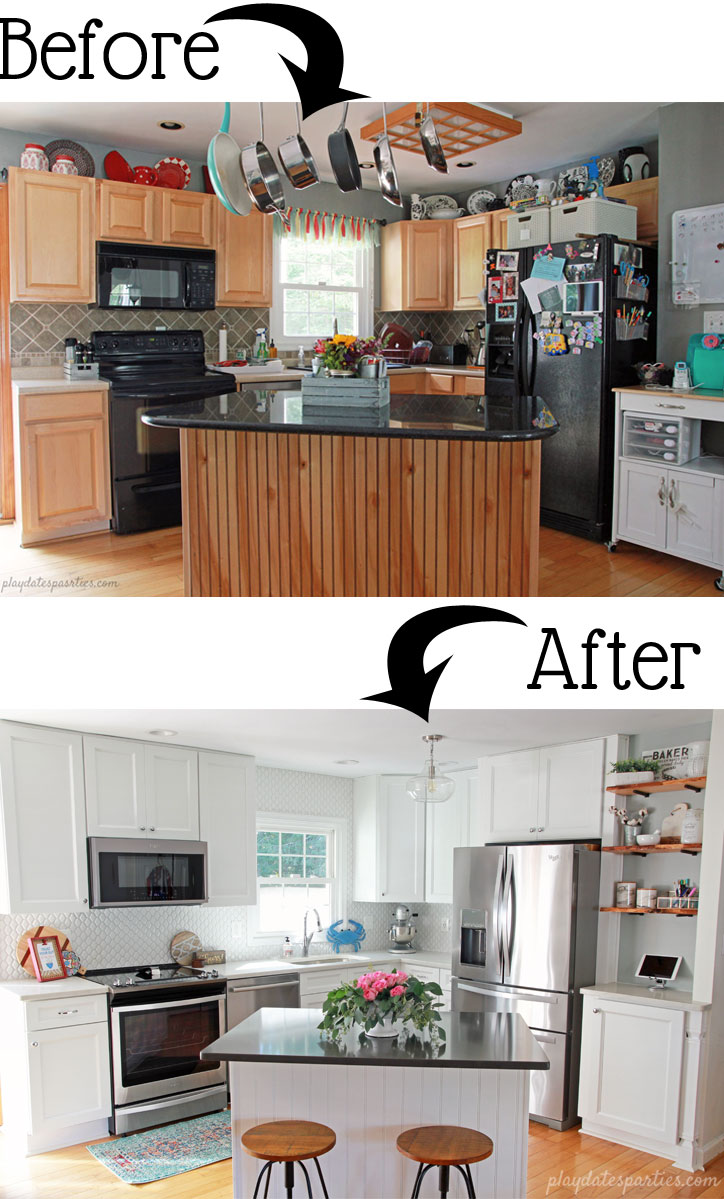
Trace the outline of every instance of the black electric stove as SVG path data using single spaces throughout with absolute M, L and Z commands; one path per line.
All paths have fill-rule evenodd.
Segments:
M 113 503 L 113 529 L 120 534 L 173 526 L 181 524 L 181 498 L 179 436 L 177 431 L 155 429 L 141 422 L 142 414 L 160 406 L 202 399 L 235 391 L 236 385 L 233 376 L 207 368 L 205 361 L 203 332 L 199 331 L 97 331 L 90 335 L 94 358 L 98 361 L 100 377 L 110 382 L 109 418 Z

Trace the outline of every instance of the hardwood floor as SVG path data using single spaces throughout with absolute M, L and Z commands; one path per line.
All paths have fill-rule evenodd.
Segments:
M 530 1125 L 527 1199 L 561 1199 L 575 1195 L 582 1199 L 619 1199 L 624 1195 L 629 1199 L 689 1199 L 694 1196 L 724 1197 L 724 1155 L 712 1162 L 705 1171 L 690 1175 L 671 1166 L 669 1161 L 580 1134 L 576 1128 L 561 1133 L 534 1123 Z M 3 1199 L 119 1199 L 130 1194 L 129 1185 L 120 1181 L 92 1157 L 82 1145 L 24 1159 L 12 1158 L 0 1137 L 0 1194 Z M 231 1161 L 225 1161 L 143 1186 L 142 1193 L 146 1199 L 231 1199 Z M 333 1199 L 356 1199 L 355 1195 L 337 1196 Z
M 128 597 L 176 597 L 184 595 L 180 528 L 120 537 L 107 532 L 25 549 L 18 545 L 15 525 L 0 525 L 0 598 L 22 595 L 66 595 Z M 543 528 L 540 535 L 540 596 L 716 597 L 721 594 L 713 587 L 719 571 L 622 542 L 612 555 L 602 546 L 561 532 Z

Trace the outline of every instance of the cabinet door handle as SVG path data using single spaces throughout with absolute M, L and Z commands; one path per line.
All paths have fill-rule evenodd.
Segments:
M 67 1016 L 73 1014 L 78 1014 L 79 1009 L 73 1009 L 67 1010 L 58 1011 L 58 1016 Z
M 682 404 L 675 404 L 659 402 L 655 402 L 655 406 L 660 408 L 669 409 L 685 410 L 686 405 Z
M 671 510 L 674 511 L 676 506 L 676 483 L 673 479 L 670 484 L 668 496 L 668 503 Z
M 665 506 L 666 500 L 666 480 L 665 476 L 661 476 L 660 483 L 658 491 L 658 497 L 660 506 Z
M 595 1007 L 592 1009 L 593 1014 L 598 1014 L 600 1013 L 600 1009 Z

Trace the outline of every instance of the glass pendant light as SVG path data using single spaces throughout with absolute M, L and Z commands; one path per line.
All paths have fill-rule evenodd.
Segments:
M 444 739 L 442 735 L 430 734 L 422 738 L 430 747 L 429 759 L 426 760 L 420 773 L 410 778 L 407 784 L 407 794 L 417 801 L 428 803 L 436 803 L 443 802 L 449 799 L 455 788 L 454 780 L 440 772 L 434 761 L 434 748 L 436 743 Z

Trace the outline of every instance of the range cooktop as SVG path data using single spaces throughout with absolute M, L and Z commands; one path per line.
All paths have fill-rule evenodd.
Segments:
M 113 989 L 146 986 L 192 984 L 219 978 L 219 972 L 214 969 L 199 969 L 170 963 L 153 966 L 142 966 L 87 971 L 84 978 Z

